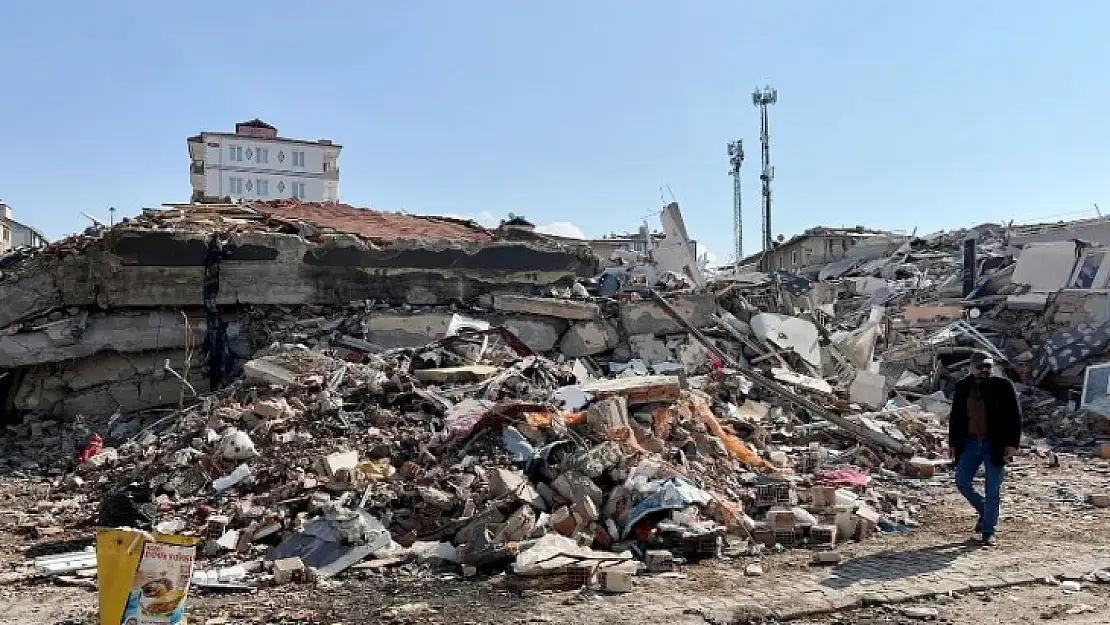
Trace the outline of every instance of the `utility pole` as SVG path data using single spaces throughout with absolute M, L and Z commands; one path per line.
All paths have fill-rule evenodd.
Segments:
M 777 90 L 765 85 L 764 89 L 756 89 L 752 95 L 753 104 L 760 109 L 761 123 L 762 166 L 760 177 L 762 184 L 763 216 L 762 220 L 763 250 L 769 250 L 773 244 L 773 238 L 771 218 L 771 206 L 772 202 L 771 183 L 774 177 L 774 169 L 770 164 L 769 146 L 770 142 L 769 131 L 768 106 L 777 103 Z
M 740 174 L 744 156 L 742 139 L 738 139 L 727 144 L 727 150 L 730 165 L 729 174 L 733 177 L 734 185 L 734 203 L 733 207 L 734 215 L 734 246 L 735 264 L 738 266 L 744 257 L 743 252 L 743 237 L 741 179 Z

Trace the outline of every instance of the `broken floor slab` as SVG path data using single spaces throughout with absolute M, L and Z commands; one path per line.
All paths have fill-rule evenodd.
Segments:
M 449 312 L 436 312 L 410 313 L 387 311 L 374 311 L 363 316 L 362 326 L 366 334 L 366 340 L 387 349 L 421 347 L 445 335 L 453 314 Z
M 886 379 L 883 375 L 862 370 L 858 370 L 850 386 L 850 397 L 852 401 L 873 409 L 881 409 L 887 402 Z
M 228 235 L 228 257 L 221 261 L 218 305 L 347 305 L 350 301 L 371 300 L 413 305 L 442 305 L 475 300 L 481 293 L 496 290 L 530 290 L 540 287 L 566 286 L 593 273 L 592 261 L 567 249 L 514 242 L 474 243 L 410 240 L 377 247 L 351 234 L 321 234 L 310 240 L 300 236 L 268 232 L 245 232 Z M 19 269 L 15 276 L 0 282 L 0 327 L 65 306 L 123 308 L 197 306 L 201 301 L 207 233 L 116 227 L 112 237 L 89 243 L 85 250 L 63 256 L 43 255 Z
M 499 367 L 488 365 L 467 365 L 463 366 L 431 369 L 423 369 L 414 371 L 414 376 L 421 380 L 434 383 L 457 382 L 477 382 L 492 376 L 501 370 Z
M 375 311 L 364 316 L 362 323 L 368 341 L 385 349 L 421 347 L 444 337 L 448 331 L 453 313 L 436 311 L 411 313 L 388 311 Z M 566 320 L 526 315 L 475 315 L 492 325 L 503 325 L 513 332 L 524 344 L 534 351 L 543 352 L 553 349 L 566 329 Z
M 664 341 L 649 333 L 650 334 L 638 334 L 629 336 L 629 346 L 634 356 L 642 360 L 648 366 L 659 363 L 669 362 L 674 359 L 674 354 Z
M 278 386 L 291 386 L 297 383 L 298 375 L 297 373 L 279 363 L 267 358 L 257 358 L 244 363 L 244 377 L 247 382 L 251 383 Z
M 527 346 L 535 352 L 546 352 L 555 349 L 568 326 L 566 321 L 560 318 L 517 315 L 512 317 L 502 318 L 492 317 L 494 325 L 503 325 L 511 331 Z
M 569 320 L 591 320 L 600 317 L 600 307 L 595 303 L 589 301 L 505 294 L 493 295 L 493 308 L 498 311 L 512 313 L 520 313 L 559 318 Z
M 671 334 L 684 332 L 683 327 L 650 299 L 625 301 L 620 304 L 620 317 L 622 328 L 627 334 Z M 717 312 L 717 305 L 713 295 L 705 293 L 667 294 L 666 300 L 696 328 L 715 326 L 713 315 Z
M 84 312 L 39 326 L 33 331 L 0 336 L 0 368 L 13 368 L 79 359 L 107 350 L 127 353 L 180 348 L 190 343 L 196 345 L 203 342 L 206 326 L 204 317 L 189 318 L 177 311 L 157 311 L 137 314 L 90 314 Z M 229 334 L 238 334 L 238 324 L 230 324 Z
M 791 349 L 820 373 L 822 364 L 821 352 L 819 342 L 819 332 L 814 324 L 803 319 L 772 313 L 761 313 L 752 317 L 751 324 L 752 329 L 756 336 L 784 349 Z
M 613 349 L 618 343 L 620 339 L 618 331 L 614 324 L 607 320 L 579 322 L 572 326 L 563 337 L 561 343 L 561 351 L 568 358 L 577 358 L 596 355 Z

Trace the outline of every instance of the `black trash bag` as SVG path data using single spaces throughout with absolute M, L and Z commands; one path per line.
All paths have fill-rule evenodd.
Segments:
M 98 523 L 103 527 L 128 527 L 151 531 L 157 515 L 157 505 L 154 501 L 153 490 L 143 484 L 131 483 L 124 487 L 113 490 L 101 500 Z

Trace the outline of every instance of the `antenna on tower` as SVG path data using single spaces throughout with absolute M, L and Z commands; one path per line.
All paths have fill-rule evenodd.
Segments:
M 771 206 L 772 202 L 771 183 L 774 177 L 774 169 L 770 164 L 769 144 L 770 145 L 768 110 L 768 106 L 777 103 L 777 90 L 765 85 L 764 88 L 755 90 L 752 95 L 753 104 L 760 109 L 761 127 L 762 166 L 760 177 L 762 184 L 763 214 L 763 248 L 768 251 L 773 245 L 773 240 L 771 218 Z
M 733 207 L 734 229 L 734 248 L 735 262 L 738 266 L 744 257 L 743 252 L 742 198 L 741 193 L 741 179 L 740 174 L 744 156 L 742 139 L 738 139 L 727 144 L 727 151 L 730 165 L 729 172 L 734 181 L 734 200 Z

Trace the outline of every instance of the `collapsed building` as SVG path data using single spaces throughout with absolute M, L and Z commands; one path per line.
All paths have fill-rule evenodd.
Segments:
M 831 258 L 811 255 L 794 271 L 703 273 L 676 204 L 663 209 L 664 237 L 642 252 L 619 250 L 600 260 L 588 247 L 544 237 L 512 219 L 493 231 L 462 220 L 383 213 L 333 204 L 267 203 L 180 206 L 147 212 L 93 237 L 78 237 L 1 261 L 0 359 L 9 424 L 0 468 L 54 480 L 53 496 L 30 512 L 0 510 L 0 521 L 45 537 L 88 520 L 92 508 L 103 526 L 129 525 L 201 536 L 212 568 L 193 577 L 197 584 L 286 580 L 306 567 L 327 578 L 372 557 L 382 566 L 412 558 L 461 565 L 465 572 L 508 565 L 522 575 L 559 573 L 579 587 L 605 572 L 617 590 L 639 565 L 665 571 L 678 558 L 757 557 L 767 548 L 810 547 L 819 563 L 835 562 L 839 543 L 915 527 L 923 502 L 904 481 L 930 479 L 947 461 L 947 396 L 972 351 L 988 350 L 1018 385 L 1033 444 L 1094 445 L 1110 437 L 1110 419 L 1098 411 L 1110 372 L 1093 375 L 1110 340 L 1110 317 L 1101 306 L 1110 274 L 1097 245 L 1065 241 L 1036 243 L 1014 250 L 1006 228 L 991 226 L 924 237 L 877 234 Z M 1076 369 L 1095 381 L 1077 402 Z M 49 477 L 59 465 L 77 472 L 63 481 Z
M 573 284 L 576 278 L 593 275 L 594 265 L 589 255 L 546 243 L 538 236 L 529 241 L 511 240 L 466 221 L 365 211 L 342 205 L 272 202 L 247 205 L 192 205 L 143 213 L 141 217 L 121 223 L 99 238 L 80 237 L 65 241 L 2 271 L 0 320 L 0 370 L 4 371 L 5 412 L 26 411 L 69 416 L 125 412 L 177 402 L 183 385 L 164 365 L 183 375 L 198 392 L 208 387 L 211 376 L 201 365 L 201 350 L 244 358 L 260 346 L 251 344 L 250 324 L 243 322 L 253 307 L 362 307 L 366 337 L 390 347 L 435 335 L 435 318 L 411 319 L 404 309 L 473 305 L 480 295 L 536 293 Z M 518 316 L 514 330 L 539 349 L 549 349 L 566 331 L 566 321 Z M 214 367 L 229 366 L 216 358 Z

